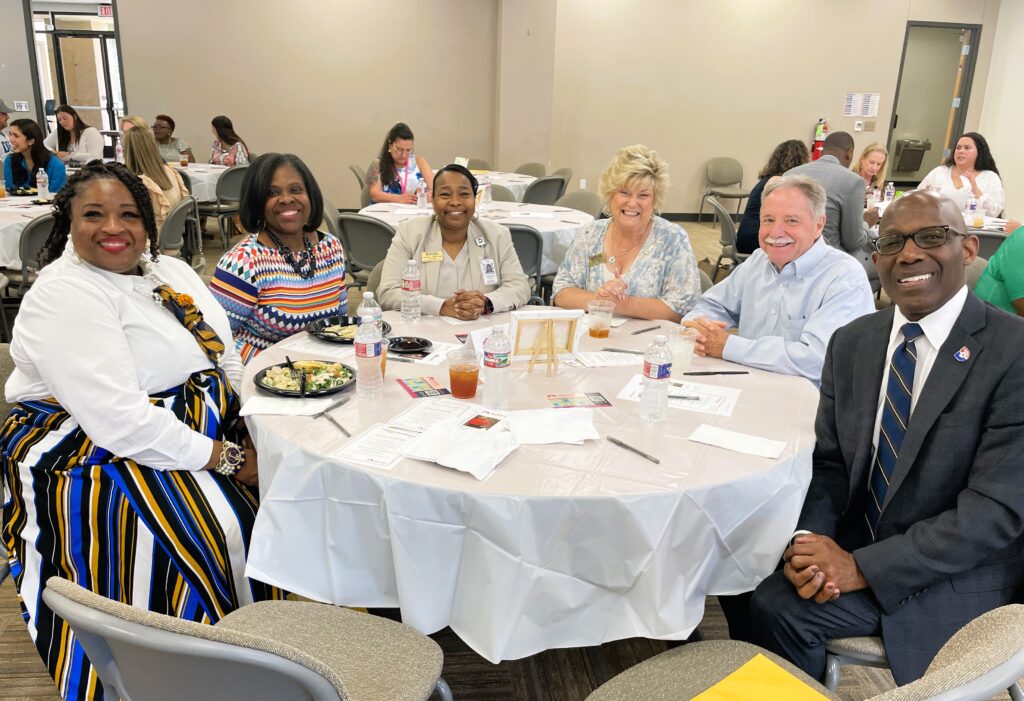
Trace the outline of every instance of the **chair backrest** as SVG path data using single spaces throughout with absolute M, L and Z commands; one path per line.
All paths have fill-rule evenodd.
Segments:
M 338 219 L 339 213 L 336 207 L 325 197 L 323 199 L 323 219 L 322 223 L 332 235 L 340 240 L 340 230 L 338 224 Z
M 370 191 L 368 186 L 364 186 L 360 194 L 360 207 L 362 208 L 370 206 L 373 202 Z
M 524 273 L 535 282 L 533 294 L 541 297 L 541 274 L 543 262 L 543 240 L 539 231 L 533 227 L 517 224 L 512 224 L 507 226 L 511 234 L 512 241 Z
M 14 369 L 14 363 L 10 351 L 10 344 L 0 344 L 0 382 L 4 385 Z M 0 585 L 4 581 L 9 573 L 8 553 L 3 539 L 0 539 Z M 0 420 L 5 420 L 11 408 L 4 394 L 0 391 Z M 5 480 L 0 476 L 0 506 L 5 502 Z M 3 516 L 2 509 L 0 509 L 0 533 L 3 529 Z
M 31 284 L 32 275 L 39 270 L 38 257 L 54 226 L 53 214 L 47 213 L 39 216 L 30 221 L 22 231 L 20 235 L 19 246 L 19 256 L 21 260 L 21 267 L 22 279 L 18 289 L 18 294 L 24 294 Z
M 709 275 L 702 270 L 698 268 L 698 272 L 700 281 L 700 288 L 702 294 L 708 290 L 714 284 L 711 279 Z
M 217 181 L 216 186 L 216 195 L 218 203 L 239 202 L 241 198 L 241 193 L 242 183 L 249 167 L 248 163 L 230 167 L 223 171 Z
M 603 204 L 600 196 L 596 193 L 584 190 L 580 190 L 566 193 L 556 201 L 555 206 L 560 207 L 564 207 L 584 212 L 592 216 L 596 219 L 601 216 Z
M 549 176 L 547 177 L 541 177 L 531 183 L 527 188 L 523 197 L 523 202 L 534 204 L 549 205 L 553 206 L 564 193 L 566 186 L 566 180 L 560 176 Z
M 965 268 L 965 281 L 969 289 L 973 290 L 988 264 L 988 260 L 978 255 L 973 262 Z
M 373 292 L 376 296 L 380 283 L 384 261 L 380 261 L 374 266 L 367 279 L 366 285 L 364 286 L 363 291 Z
M 521 174 L 529 175 L 538 178 L 544 177 L 546 174 L 546 167 L 543 163 L 535 162 L 529 162 L 523 164 L 516 168 L 515 172 Z
M 340 214 L 338 218 L 340 238 L 345 252 L 346 259 L 353 271 L 370 270 L 385 258 L 396 230 L 381 220 L 365 215 L 345 212 Z
M 328 668 L 297 649 L 257 635 L 182 620 L 146 611 L 96 595 L 69 581 L 54 577 L 48 580 L 43 599 L 56 614 L 68 622 L 93 665 L 104 687 L 105 696 L 132 701 L 169 701 L 176 699 L 268 698 L 310 701 L 340 701 L 344 683 Z
M 573 176 L 573 170 L 567 167 L 563 167 L 555 170 L 550 175 L 556 176 L 560 176 L 564 177 L 567 183 L 571 183 Z
M 738 254 L 735 250 L 736 237 L 737 233 L 735 224 L 729 213 L 725 209 L 719 201 L 713 196 L 708 196 L 706 201 L 712 208 L 715 212 L 720 223 L 720 242 L 723 248 L 733 246 L 733 252 Z
M 979 247 L 978 256 L 985 258 L 987 260 L 993 256 L 1003 242 L 1007 237 L 1007 235 L 999 232 L 979 231 L 972 231 L 972 233 L 978 236 L 979 240 Z
M 513 192 L 506 187 L 498 184 L 491 184 L 490 187 L 492 201 L 499 201 L 516 202 L 517 200 Z
M 350 163 L 349 169 L 353 174 L 357 181 L 360 190 L 365 187 L 365 172 L 356 165 Z
M 185 197 L 170 211 L 159 232 L 159 239 L 160 251 L 164 253 L 180 251 L 184 244 L 187 221 L 194 212 L 195 200 L 191 197 Z
M 485 159 L 475 158 L 468 158 L 468 168 L 471 170 L 492 170 L 492 167 L 489 161 Z
M 187 173 L 185 169 L 179 168 L 175 168 L 176 171 L 180 176 L 186 188 L 190 194 L 193 192 L 192 185 L 192 181 L 191 176 Z
M 706 180 L 708 185 L 715 186 L 738 185 L 742 183 L 743 175 L 743 168 L 739 161 L 730 157 L 716 157 L 708 161 L 706 167 Z

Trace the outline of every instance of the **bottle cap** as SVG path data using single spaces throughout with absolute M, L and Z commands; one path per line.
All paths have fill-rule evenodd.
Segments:
M 653 340 L 658 343 L 662 344 L 667 343 L 667 338 L 664 334 L 660 334 L 655 336 Z
M 374 297 L 374 293 L 370 291 L 364 291 L 362 296 L 363 296 L 364 301 L 366 299 L 370 299 Z
M 416 265 L 416 261 L 414 259 L 410 259 L 407 261 L 407 265 L 412 265 L 412 266 Z

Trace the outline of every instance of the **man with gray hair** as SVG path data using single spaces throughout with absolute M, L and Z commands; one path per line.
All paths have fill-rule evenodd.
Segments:
M 836 329 L 861 316 L 875 311 L 871 291 L 864 269 L 854 258 L 826 244 L 821 234 L 825 223 L 825 190 L 812 178 L 789 175 L 774 179 L 765 187 L 760 215 L 759 250 L 721 282 L 709 289 L 682 321 L 700 333 L 696 346 L 697 353 L 779 373 L 803 376 L 819 386 L 827 344 Z

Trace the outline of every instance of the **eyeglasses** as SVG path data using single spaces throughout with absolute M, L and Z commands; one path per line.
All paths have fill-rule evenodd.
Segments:
M 881 255 L 894 255 L 900 253 L 903 249 L 907 240 L 912 238 L 917 248 L 926 249 L 939 247 L 945 243 L 950 232 L 950 226 L 942 225 L 923 228 L 911 234 L 888 235 L 880 237 L 873 242 L 874 249 Z M 965 235 L 954 231 L 952 233 L 959 235 Z

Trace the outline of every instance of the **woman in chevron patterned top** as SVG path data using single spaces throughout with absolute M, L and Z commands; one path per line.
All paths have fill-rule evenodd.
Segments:
M 149 193 L 139 178 L 118 163 L 86 165 L 55 197 L 53 230 L 40 257 L 46 265 L 22 302 L 10 351 L 16 367 L 4 390 L 13 406 L 0 432 L 3 474 L 11 495 L 4 507 L 2 534 L 29 631 L 64 699 L 100 699 L 103 694 L 95 673 L 68 626 L 46 606 L 40 594 L 49 576 L 60 576 L 110 599 L 191 621 L 214 622 L 241 605 L 277 596 L 278 591 L 244 577 L 245 556 L 257 508 L 255 451 L 236 429 L 241 362 L 229 339 L 230 327 L 223 311 L 187 263 L 157 254 L 157 232 Z
M 330 234 L 317 230 L 323 216 L 323 199 L 320 189 L 308 168 L 298 157 L 290 154 L 267 153 L 257 157 L 248 170 L 242 185 L 240 215 L 243 227 L 252 233 L 237 244 L 220 259 L 209 288 L 228 314 L 235 343 L 243 362 L 247 362 L 262 350 L 285 338 L 303 330 L 308 323 L 323 317 L 348 312 L 344 254 L 340 242 Z

